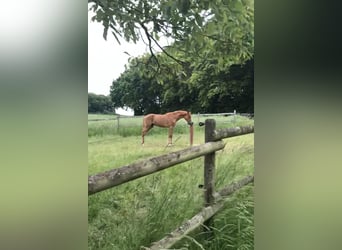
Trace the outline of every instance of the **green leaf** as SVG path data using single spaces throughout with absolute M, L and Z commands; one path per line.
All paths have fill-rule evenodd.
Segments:
M 198 25 L 201 26 L 203 25 L 203 18 L 197 13 L 195 13 L 195 18 Z
M 107 39 L 108 27 L 108 23 L 103 23 L 104 27 L 103 37 L 106 41 Z
M 186 15 L 188 13 L 190 6 L 190 0 L 179 0 L 178 3 L 178 8 L 183 15 Z

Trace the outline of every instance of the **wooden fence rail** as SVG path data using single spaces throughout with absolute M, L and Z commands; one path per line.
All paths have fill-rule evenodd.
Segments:
M 254 176 L 248 176 L 234 183 L 233 183 L 219 191 L 215 196 L 215 202 L 213 205 L 205 207 L 197 214 L 180 226 L 175 230 L 160 240 L 156 242 L 152 243 L 150 247 L 141 247 L 147 250 L 168 249 L 172 247 L 172 246 L 201 225 L 209 219 L 219 211 L 224 205 L 226 200 L 222 198 L 232 194 L 236 191 L 248 184 L 254 182 Z
M 97 174 L 88 177 L 88 196 L 133 180 L 165 169 L 176 165 L 199 157 L 204 156 L 204 209 L 174 231 L 159 241 L 152 244 L 150 248 L 142 247 L 142 248 L 151 250 L 160 249 L 168 249 L 190 232 L 199 226 L 205 224 L 207 229 L 210 225 L 210 218 L 220 210 L 223 206 L 225 201 L 224 197 L 229 195 L 246 185 L 254 181 L 254 176 L 248 176 L 235 183 L 228 186 L 217 192 L 215 190 L 215 183 L 214 179 L 215 173 L 215 152 L 224 148 L 226 144 L 222 139 L 252 133 L 254 133 L 254 126 L 246 126 L 216 130 L 216 121 L 213 119 L 205 119 L 205 144 L 189 147 L 181 150 L 138 162 Z
M 117 118 L 100 118 L 98 119 L 89 119 L 88 122 L 100 121 L 104 121 L 117 120 Z
M 160 156 L 150 158 L 146 160 L 128 165 L 120 168 L 114 169 L 101 173 L 94 175 L 88 177 L 88 196 L 96 193 L 121 184 L 153 173 L 170 167 L 180 163 L 194 159 L 207 154 L 224 148 L 225 144 L 223 141 L 218 141 L 216 142 L 212 142 L 197 146 L 189 147 L 185 149 Z
M 254 133 L 254 126 L 239 126 L 241 127 L 227 128 L 226 128 L 215 130 L 211 133 L 214 133 L 211 135 L 212 141 L 215 141 L 236 136 L 244 135 L 245 134 Z

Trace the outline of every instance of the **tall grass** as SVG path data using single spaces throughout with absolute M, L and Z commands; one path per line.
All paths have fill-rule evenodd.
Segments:
M 198 186 L 203 183 L 203 158 L 198 158 L 157 173 L 124 184 L 89 197 L 88 214 L 88 241 L 89 249 L 114 249 L 131 250 L 138 249 L 142 246 L 148 246 L 153 242 L 160 239 L 200 211 L 203 205 L 203 190 Z M 99 125 L 90 123 L 89 127 L 93 127 L 94 134 L 88 138 L 89 175 L 121 166 L 153 156 L 159 155 L 185 148 L 189 145 L 189 126 L 181 125 L 174 133 L 174 141 L 176 140 L 173 147 L 165 147 L 167 139 L 167 130 L 153 128 L 146 138 L 145 147 L 140 146 L 140 131 L 141 119 L 136 119 L 136 128 L 139 133 L 133 132 L 122 135 L 118 133 L 94 132 L 102 131 Z M 184 240 L 177 244 L 177 248 L 188 249 L 240 249 L 252 249 L 254 233 L 253 218 L 253 198 L 252 187 L 248 186 L 232 196 L 226 204 L 224 209 L 213 218 L 214 237 L 207 237 L 199 230 L 190 235 Z M 254 159 L 253 134 L 227 139 L 227 146 L 222 150 L 216 153 L 216 170 L 215 179 L 217 190 L 245 175 L 253 173 Z M 195 126 L 194 144 L 200 144 L 204 142 L 204 127 Z M 252 124 L 252 121 L 242 118 L 235 119 L 233 126 Z M 217 127 L 230 127 L 225 122 L 221 122 L 217 119 Z M 134 117 L 130 122 L 134 122 Z

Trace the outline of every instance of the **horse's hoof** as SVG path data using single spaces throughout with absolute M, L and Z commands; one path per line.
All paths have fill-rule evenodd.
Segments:
M 169 147 L 173 146 L 173 145 L 169 143 L 168 145 L 167 143 L 167 147 Z

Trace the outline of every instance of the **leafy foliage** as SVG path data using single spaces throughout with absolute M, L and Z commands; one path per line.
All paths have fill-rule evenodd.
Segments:
M 112 102 L 110 97 L 108 96 L 101 95 L 97 95 L 93 93 L 88 93 L 88 113 L 109 113 L 114 111 L 113 103 Z
M 193 112 L 210 113 L 238 110 L 238 112 L 245 112 L 252 113 L 254 109 L 254 75 L 253 59 L 249 60 L 244 65 L 233 65 L 227 69 L 217 72 L 211 67 L 201 72 L 192 72 L 190 68 L 187 74 L 181 74 L 172 67 L 162 67 L 161 72 L 156 78 L 152 77 L 144 64 L 148 56 L 135 59 L 121 76 L 113 82 L 110 93 L 114 107 L 120 107 L 127 106 L 132 107 L 137 115 L 149 113 L 162 113 L 179 109 L 187 109 Z M 171 60 L 161 53 L 158 57 L 162 61 Z
M 140 0 L 136 1 L 130 0 L 87 0 L 90 5 L 90 10 L 94 12 L 93 20 L 103 23 L 104 29 L 104 35 L 106 39 L 109 29 L 120 44 L 119 38 L 136 43 L 139 39 L 147 41 L 152 56 L 155 56 L 154 45 L 183 66 L 190 63 L 192 68 L 200 70 L 204 67 L 215 65 L 216 69 L 220 70 L 234 64 L 241 64 L 252 57 L 254 52 L 254 0 L 161 0 Z M 159 42 L 161 37 L 169 37 L 175 42 L 173 52 L 160 46 Z M 182 50 L 186 55 L 181 60 L 176 53 Z M 158 70 L 160 65 L 157 62 Z
M 151 79 L 144 75 L 139 72 L 139 63 L 136 67 L 132 66 L 130 70 L 126 70 L 117 80 L 113 81 L 110 91 L 110 95 L 112 99 L 114 107 L 121 107 L 128 106 L 134 110 L 135 115 L 140 115 L 146 113 L 156 113 L 160 112 L 160 108 L 161 90 L 158 84 L 155 79 Z
M 193 29 L 200 28 L 203 22 L 204 17 L 199 14 L 204 9 L 208 9 L 210 1 L 201 1 L 179 0 L 175 1 L 169 0 L 140 0 L 136 1 L 132 0 L 87 0 L 91 5 L 91 9 L 95 14 L 93 20 L 103 23 L 104 29 L 104 35 L 105 39 L 110 28 L 114 36 L 123 38 L 127 41 L 131 41 L 135 42 L 144 36 L 140 32 L 141 27 L 149 33 L 148 39 L 158 39 L 160 34 L 177 38 L 179 38 L 191 33 Z

